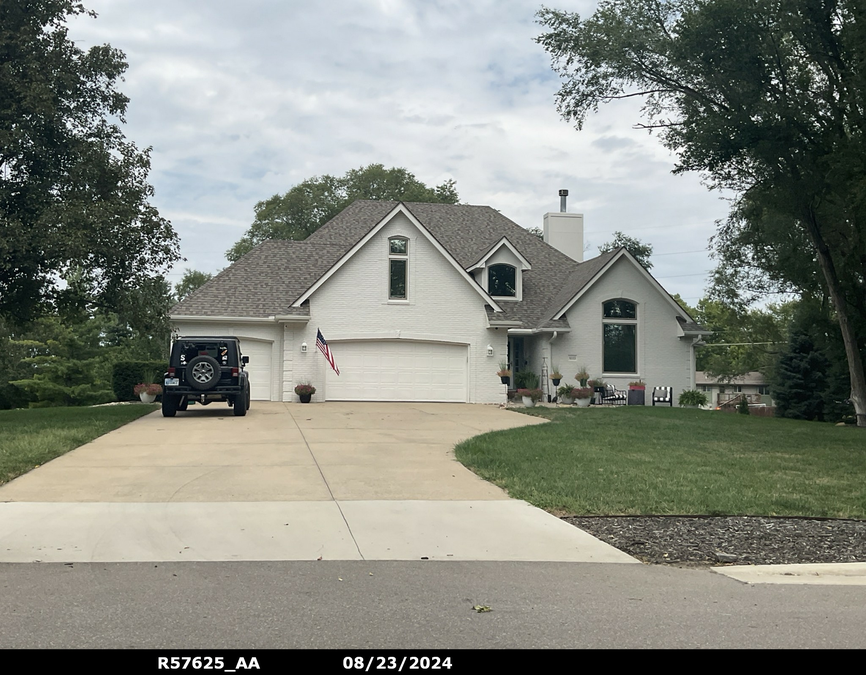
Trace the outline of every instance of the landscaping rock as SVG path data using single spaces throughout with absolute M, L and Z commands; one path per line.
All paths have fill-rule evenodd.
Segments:
M 866 562 L 866 521 L 848 520 L 735 516 L 723 517 L 701 516 L 581 516 L 562 519 L 646 563 L 686 566 L 700 566 L 724 564 L 794 564 Z

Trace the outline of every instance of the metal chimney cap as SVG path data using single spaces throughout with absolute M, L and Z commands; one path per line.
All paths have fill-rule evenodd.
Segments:
M 569 191 L 566 189 L 560 189 L 558 194 L 559 194 L 560 197 L 566 197 L 569 195 Z

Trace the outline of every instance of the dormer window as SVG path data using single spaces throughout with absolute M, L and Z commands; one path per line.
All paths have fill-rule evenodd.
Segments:
M 389 239 L 389 299 L 394 300 L 407 300 L 408 245 L 408 239 L 403 237 L 393 237 Z
M 514 266 L 505 264 L 496 264 L 488 267 L 488 291 L 491 296 L 497 297 L 516 297 L 517 293 L 516 269 Z

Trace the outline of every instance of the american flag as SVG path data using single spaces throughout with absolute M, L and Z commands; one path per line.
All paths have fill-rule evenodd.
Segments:
M 336 366 L 334 358 L 320 330 L 317 329 L 317 333 L 316 346 L 323 354 L 336 374 L 339 376 L 340 374 L 339 368 Z

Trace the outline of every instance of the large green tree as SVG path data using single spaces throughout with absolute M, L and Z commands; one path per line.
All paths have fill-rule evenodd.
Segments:
M 354 201 L 361 199 L 456 204 L 458 199 L 454 181 L 449 180 L 436 187 L 429 187 L 404 168 L 387 169 L 381 164 L 373 164 L 366 167 L 351 170 L 341 177 L 326 175 L 310 178 L 296 185 L 283 195 L 278 194 L 256 204 L 254 222 L 244 235 L 226 254 L 228 261 L 235 262 L 261 242 L 270 239 L 282 239 L 303 240 Z
M 793 302 L 773 304 L 763 309 L 745 307 L 736 303 L 729 303 L 718 299 L 704 298 L 699 301 L 693 315 L 697 322 L 714 333 L 705 339 L 706 345 L 696 352 L 697 370 L 705 371 L 723 381 L 730 381 L 748 372 L 759 371 L 769 378 L 773 376 L 779 354 L 787 340 L 788 331 L 797 303 Z
M 861 330 L 866 290 L 866 103 L 866 6 L 859 0 L 604 0 L 587 21 L 572 13 L 543 9 L 538 19 L 550 30 L 537 39 L 551 55 L 564 82 L 557 97 L 560 112 L 580 127 L 587 115 L 613 99 L 635 96 L 643 98 L 644 127 L 659 130 L 661 140 L 678 158 L 675 172 L 700 171 L 711 186 L 734 190 L 738 198 L 732 214 L 733 222 L 760 228 L 759 246 L 750 258 L 761 268 L 767 259 L 777 262 L 772 271 L 789 284 L 811 273 L 829 298 L 844 341 L 851 391 L 859 426 L 866 426 L 866 375 L 863 364 L 866 335 Z M 802 253 L 787 264 L 784 254 L 793 245 Z
M 599 252 L 602 254 L 624 247 L 645 269 L 649 270 L 654 266 L 650 260 L 654 247 L 650 244 L 645 244 L 641 240 L 629 236 L 620 231 L 614 231 L 614 238 L 598 247 Z
M 88 12 L 74 0 L 3 0 L 0 4 L 0 316 L 18 325 L 53 310 L 70 290 L 69 276 L 75 276 L 75 295 L 83 292 L 90 304 L 109 308 L 127 302 L 131 295 L 179 258 L 177 234 L 148 201 L 154 192 L 146 179 L 150 167 L 149 150 L 142 151 L 124 137 L 117 123 L 123 121 L 129 100 L 115 88 L 127 66 L 123 53 L 108 45 L 94 46 L 83 52 L 68 36 L 67 19 Z

